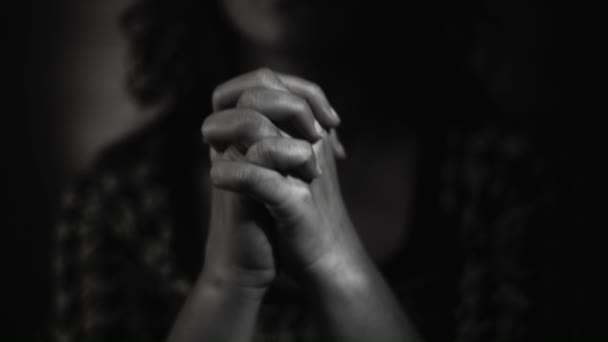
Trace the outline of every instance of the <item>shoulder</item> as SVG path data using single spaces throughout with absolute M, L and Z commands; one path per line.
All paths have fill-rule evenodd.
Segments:
M 59 204 L 58 218 L 60 225 L 86 221 L 90 225 L 97 225 L 109 220 L 119 218 L 123 219 L 128 215 L 125 210 L 133 210 L 138 201 L 154 188 L 158 189 L 165 187 L 163 174 L 166 173 L 162 159 L 166 153 L 168 134 L 159 123 L 155 122 L 137 131 L 104 149 L 94 163 L 88 168 L 79 174 L 74 181 L 65 188 Z
M 169 133 L 163 125 L 155 123 L 111 146 L 104 151 L 93 167 L 85 171 L 63 194 L 52 240 L 53 258 L 52 274 L 54 285 L 55 301 L 53 307 L 56 322 L 53 327 L 57 336 L 76 336 L 76 340 L 116 331 L 128 331 L 144 320 L 150 320 L 158 323 L 168 321 L 154 314 L 156 305 L 168 308 L 180 301 L 188 286 L 184 280 L 176 275 L 167 247 L 170 241 L 171 227 L 171 215 L 168 192 L 170 187 L 167 164 L 163 162 L 169 152 Z M 157 324 L 158 329 L 165 328 L 163 324 Z

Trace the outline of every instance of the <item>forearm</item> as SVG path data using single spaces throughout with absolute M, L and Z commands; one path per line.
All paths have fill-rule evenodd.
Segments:
M 250 341 L 253 335 L 258 312 L 261 304 L 264 291 L 260 290 L 243 289 L 232 286 L 228 286 L 218 278 L 203 274 L 199 279 L 181 311 L 171 331 L 168 342 L 241 342 Z
M 363 251 L 362 247 L 358 246 L 346 252 L 337 252 L 330 255 L 314 267 L 313 280 L 315 291 L 326 326 L 326 330 L 329 340 L 338 342 L 377 341 L 404 341 L 411 342 L 420 340 L 414 329 L 376 267 Z

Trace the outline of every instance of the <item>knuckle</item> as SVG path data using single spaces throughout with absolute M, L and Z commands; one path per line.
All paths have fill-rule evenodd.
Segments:
M 225 173 L 223 168 L 222 166 L 222 162 L 217 161 L 211 166 L 210 173 L 210 178 L 213 184 L 217 185 L 221 183 L 222 177 Z
M 204 139 L 208 138 L 210 134 L 211 134 L 213 130 L 215 125 L 216 116 L 217 115 L 213 114 L 206 117 L 201 126 L 201 134 L 203 138 Z
M 223 152 L 222 156 L 223 160 L 232 161 L 238 161 L 242 159 L 242 154 L 240 151 L 238 146 L 232 145 L 226 148 Z
M 273 71 L 269 68 L 267 67 L 260 67 L 262 68 L 258 68 L 255 72 L 258 78 L 270 77 L 272 75 L 274 75 Z
M 203 139 L 206 139 L 208 136 L 209 130 L 208 123 L 207 125 L 204 121 L 200 128 L 200 132 Z
M 204 131 L 210 128 L 214 119 L 215 119 L 215 115 L 213 114 L 208 116 L 204 119 L 204 120 L 201 126 L 201 131 Z
M 307 142 L 303 142 L 301 145 L 302 150 L 303 148 L 303 154 L 307 160 L 314 158 L 315 158 L 315 155 L 314 150 L 312 144 L 311 144 Z
M 247 90 L 243 92 L 239 98 L 237 103 L 237 107 L 247 107 L 255 105 L 257 103 L 258 93 L 252 90 Z
M 222 85 L 218 85 L 220 86 L 215 87 L 212 93 L 211 100 L 214 107 L 217 107 L 219 104 L 221 98 L 222 92 Z
M 256 182 L 256 175 L 255 170 L 235 162 L 229 161 L 217 161 L 212 166 L 210 172 L 210 176 L 212 183 L 216 186 L 225 187 L 237 190 L 245 190 Z
M 266 179 L 259 180 L 264 182 L 262 184 L 276 193 L 280 193 L 280 189 L 285 186 L 282 181 L 278 178 L 274 177 L 269 177 Z
M 217 150 L 211 147 L 209 150 L 210 161 L 213 163 L 220 159 L 220 155 L 217 151 Z
M 326 97 L 325 96 L 324 92 L 320 86 L 314 83 L 312 83 L 307 87 L 309 88 L 309 92 L 315 95 L 315 96 L 324 97 Z
M 262 162 L 267 154 L 266 148 L 263 143 L 263 142 L 254 145 L 250 148 L 249 149 L 246 154 L 246 159 L 254 163 L 258 163 Z
M 270 160 L 272 157 L 273 152 L 276 146 L 275 145 L 273 141 L 274 140 L 264 140 L 258 145 L 257 152 L 260 159 L 265 160 Z
M 255 76 L 259 82 L 267 85 L 274 84 L 276 80 L 276 76 L 272 70 L 266 67 L 264 67 L 257 70 L 256 69 Z
M 311 203 L 313 199 L 312 194 L 310 190 L 307 186 L 303 185 L 295 185 L 291 188 L 291 192 L 290 196 L 293 203 Z
M 240 167 L 235 170 L 235 178 L 236 182 L 240 185 L 245 185 L 249 183 L 252 179 L 254 176 L 252 171 L 248 168 Z
M 312 146 L 308 143 L 304 141 L 295 140 L 291 140 L 291 141 L 283 146 L 284 152 L 289 154 L 301 161 L 304 162 L 311 158 L 313 153 Z
M 237 131 L 238 129 L 239 136 L 243 137 L 243 138 L 255 141 L 257 139 L 266 135 L 270 132 L 269 124 L 265 118 L 252 111 L 247 111 L 247 114 L 239 121 Z
M 251 192 L 257 192 L 256 189 L 259 189 L 260 185 L 267 184 L 269 180 L 265 179 L 263 174 L 257 169 L 250 167 L 241 167 L 238 172 L 238 186 L 241 190 Z
M 312 118 L 312 113 L 307 102 L 303 99 L 299 97 L 293 97 L 292 102 L 291 100 L 291 105 L 294 111 L 294 115 L 303 116 L 301 117 L 311 116 Z
M 254 162 L 262 163 L 267 166 L 273 166 L 279 159 L 285 159 L 289 165 L 295 166 L 297 164 L 304 163 L 311 159 L 313 156 L 312 146 L 306 142 L 297 140 L 281 138 L 274 139 L 266 139 L 261 141 L 248 150 L 248 159 Z

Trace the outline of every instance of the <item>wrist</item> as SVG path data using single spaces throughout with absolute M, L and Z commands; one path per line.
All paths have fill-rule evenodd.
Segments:
M 307 268 L 308 277 L 312 282 L 313 287 L 320 290 L 330 289 L 328 288 L 351 289 L 353 290 L 366 288 L 370 280 L 371 273 L 375 267 L 361 245 L 356 243 L 332 249 L 326 253 Z
M 225 296 L 238 297 L 246 299 L 261 300 L 267 291 L 275 274 L 265 274 L 263 278 L 257 273 L 245 271 L 239 271 L 238 273 L 215 269 L 204 269 L 199 278 L 198 282 L 203 288 L 220 296 Z

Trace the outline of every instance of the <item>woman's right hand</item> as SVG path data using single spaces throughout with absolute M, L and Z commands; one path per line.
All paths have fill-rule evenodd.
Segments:
M 327 129 L 337 126 L 340 121 L 317 108 L 330 106 L 322 94 L 315 96 L 301 91 L 306 84 L 289 84 L 303 80 L 285 79 L 271 71 L 263 69 L 240 76 L 219 86 L 214 93 L 213 102 L 215 113 L 206 120 L 202 128 L 204 140 L 213 134 L 216 138 L 210 149 L 210 157 L 212 161 L 245 161 L 248 148 L 259 140 L 288 135 L 295 135 L 309 146 L 323 137 L 318 121 Z M 275 255 L 277 251 L 273 249 L 273 221 L 263 205 L 249 197 L 214 187 L 212 191 L 211 219 L 203 275 L 219 286 L 226 287 L 235 287 L 262 292 L 270 285 L 276 274 Z M 293 171 L 301 178 L 311 180 L 318 175 L 314 156 L 303 156 L 304 163 Z M 221 136 L 223 129 L 238 133 L 243 145 L 235 145 L 228 141 L 224 147 L 216 136 Z M 251 107 L 266 107 L 252 114 L 260 116 L 278 124 L 259 127 L 259 121 L 246 119 L 252 117 Z
M 263 229 L 268 223 L 262 208 L 252 200 L 243 196 L 219 189 L 213 187 L 211 197 L 211 215 L 209 235 L 207 241 L 204 270 L 203 275 L 218 286 L 225 287 L 236 287 L 264 291 L 275 277 L 275 265 L 272 246 L 269 236 Z M 214 153 L 213 158 L 225 158 Z
M 187 307 L 182 312 L 182 318 L 174 331 L 199 331 L 200 340 L 250 340 L 264 292 L 276 276 L 276 255 L 280 254 L 291 275 L 296 275 L 310 287 L 307 292 L 318 300 L 319 315 L 326 321 L 326 341 L 417 341 L 416 333 L 376 267 L 367 255 L 354 230 L 339 191 L 335 158 L 345 157 L 334 131 L 329 134 L 321 127 L 334 128 L 339 120 L 318 87 L 307 81 L 262 69 L 229 81 L 218 87 L 214 94 L 214 114 L 206 119 L 202 129 L 203 136 L 210 145 L 212 167 L 210 176 L 213 183 L 211 224 L 202 279 Z M 188 332 L 182 340 L 197 340 Z M 226 337 L 227 330 L 232 339 Z

